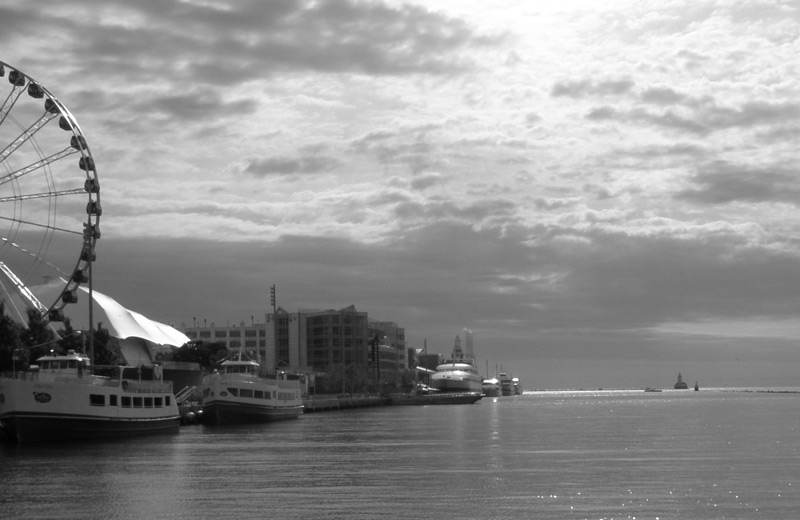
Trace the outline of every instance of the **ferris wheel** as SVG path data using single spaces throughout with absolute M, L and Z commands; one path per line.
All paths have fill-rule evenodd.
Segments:
M 21 302 L 25 306 L 36 308 L 47 322 L 65 321 L 65 306 L 78 302 L 78 287 L 84 283 L 90 288 L 89 311 L 91 321 L 91 271 L 95 256 L 95 245 L 100 236 L 99 220 L 101 215 L 100 188 L 94 161 L 87 142 L 76 120 L 63 103 L 39 82 L 12 66 L 0 61 L 0 296 L 6 304 L 6 313 L 26 324 L 26 312 L 11 302 Z

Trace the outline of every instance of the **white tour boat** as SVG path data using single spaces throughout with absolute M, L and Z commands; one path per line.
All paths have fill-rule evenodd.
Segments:
M 120 377 L 112 378 L 92 374 L 88 357 L 70 350 L 66 355 L 45 356 L 37 359 L 38 369 L 19 372 L 0 377 L 0 432 L 6 437 L 19 442 L 32 442 L 123 437 L 142 434 L 165 433 L 177 433 L 179 429 L 179 413 L 170 382 L 125 379 L 121 377 L 123 367 L 119 367 Z
M 499 377 L 501 389 L 501 396 L 511 396 L 515 395 L 513 380 L 510 376 L 503 372 L 504 373 L 500 373 Z
M 499 397 L 501 394 L 500 381 L 496 378 L 489 378 L 487 379 L 483 379 L 482 384 L 482 392 L 485 397 Z
M 285 373 L 279 373 L 272 377 L 259 376 L 259 363 L 248 359 L 240 352 L 235 358 L 226 360 L 221 363 L 221 371 L 215 371 L 209 375 L 204 376 L 202 383 L 202 401 L 203 421 L 220 424 L 228 422 L 263 421 L 296 418 L 302 414 L 304 409 L 300 381 L 296 379 L 288 379 Z
M 482 392 L 482 379 L 475 364 L 473 359 L 466 357 L 460 345 L 460 339 L 457 335 L 455 339 L 451 360 L 437 366 L 436 371 L 430 378 L 429 386 L 437 390 L 445 392 Z

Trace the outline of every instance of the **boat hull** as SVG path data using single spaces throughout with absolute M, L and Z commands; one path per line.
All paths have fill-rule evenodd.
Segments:
M 450 393 L 418 395 L 398 395 L 392 396 L 390 400 L 392 405 L 435 405 L 458 404 L 472 404 L 480 400 L 484 396 L 478 392 L 465 392 L 463 393 Z
M 30 375 L 31 379 L 0 378 L 0 431 L 5 439 L 25 443 L 70 440 L 116 438 L 152 434 L 178 433 L 179 429 L 179 413 L 169 384 L 120 381 L 90 376 L 72 381 L 41 381 Z
M 145 435 L 170 434 L 179 433 L 179 417 L 171 418 L 144 420 L 108 419 L 91 419 L 68 416 L 54 416 L 36 417 L 21 415 L 17 415 L 2 419 L 3 424 L 2 431 L 7 440 L 25 443 L 123 438 Z
M 298 418 L 303 412 L 303 405 L 289 406 L 275 406 L 253 405 L 246 403 L 219 401 L 213 401 L 204 404 L 202 409 L 204 421 L 213 424 L 220 424 L 236 422 L 264 422 Z
M 204 423 L 217 424 L 244 422 L 262 422 L 298 418 L 304 410 L 299 382 L 295 380 L 262 378 L 243 374 L 212 374 L 204 378 L 202 387 L 203 395 L 202 413 Z
M 429 386 L 441 392 L 453 392 L 457 393 L 466 392 L 476 392 L 480 393 L 482 390 L 482 379 L 478 373 L 477 369 L 474 365 L 466 363 L 448 363 L 438 366 L 435 373 L 431 375 Z
M 501 394 L 500 382 L 496 379 L 487 379 L 482 381 L 482 392 L 485 397 L 499 397 Z

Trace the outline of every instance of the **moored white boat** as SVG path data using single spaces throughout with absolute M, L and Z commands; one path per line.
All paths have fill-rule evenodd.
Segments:
M 444 392 L 482 392 L 482 379 L 475 364 L 473 358 L 465 356 L 460 344 L 460 338 L 456 336 L 451 359 L 445 363 L 441 364 L 436 367 L 436 372 L 430 376 L 429 386 L 436 390 Z
M 512 378 L 505 373 L 501 373 L 499 376 L 501 391 L 501 396 L 510 396 L 515 395 L 514 387 Z
M 455 404 L 472 404 L 480 400 L 484 396 L 478 392 L 442 392 L 424 385 L 419 384 L 411 392 L 403 394 L 394 394 L 390 395 L 389 402 L 393 405 L 432 405 Z
M 476 366 L 472 363 L 451 361 L 437 366 L 436 371 L 430 378 L 430 386 L 435 389 L 444 392 L 482 392 L 482 379 Z
M 285 373 L 280 373 L 272 377 L 259 376 L 259 363 L 245 358 L 240 352 L 236 357 L 222 362 L 220 370 L 204 377 L 201 385 L 203 398 L 202 409 L 204 422 L 220 424 L 232 422 L 263 421 L 298 418 L 303 412 L 302 392 L 299 379 L 289 379 Z
M 484 396 L 489 397 L 497 397 L 501 395 L 500 383 L 497 378 L 490 378 L 482 380 L 482 392 Z
M 179 428 L 179 414 L 170 382 L 137 380 L 107 377 L 92 374 L 88 358 L 70 350 L 66 355 L 45 356 L 38 359 L 38 370 L 31 370 L 0 377 L 0 429 L 6 438 L 20 442 L 30 442 L 125 437 L 136 435 L 160 433 L 177 433 Z

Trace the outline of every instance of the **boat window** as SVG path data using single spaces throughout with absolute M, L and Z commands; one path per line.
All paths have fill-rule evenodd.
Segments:
M 142 397 L 134 397 L 133 400 L 133 406 L 136 408 L 141 408 L 143 404 L 143 402 Z
M 148 408 L 152 408 L 153 406 L 153 398 L 151 397 L 145 397 L 144 400 L 144 406 Z
M 264 392 L 260 390 L 255 390 L 254 393 L 254 397 L 258 399 L 263 399 L 264 397 Z
M 105 395 L 99 394 L 90 394 L 90 404 L 93 406 L 105 406 Z
M 228 390 L 229 391 L 231 395 L 239 397 L 238 396 L 238 389 L 229 387 Z
M 163 407 L 163 398 L 161 397 L 155 397 L 154 400 L 154 406 L 158 408 Z
M 170 406 L 171 404 L 171 397 L 169 396 L 165 396 L 165 404 L 166 406 Z
M 123 407 L 127 408 L 131 407 L 131 397 L 126 396 L 122 396 L 121 401 L 122 408 Z
M 110 401 L 109 404 L 111 406 L 117 406 L 118 402 L 118 396 L 115 394 L 113 394 L 109 396 Z
M 41 364 L 41 368 L 42 370 L 46 370 L 49 369 L 49 362 L 47 361 L 42 361 Z
M 252 398 L 253 396 L 253 390 L 249 389 L 243 389 L 241 390 L 240 391 L 240 397 Z
M 70 369 L 74 369 L 77 368 L 77 361 L 75 360 L 69 360 L 68 362 L 68 366 Z
M 60 369 L 67 369 L 68 367 L 69 362 L 67 360 L 63 360 L 61 361 L 60 362 Z

